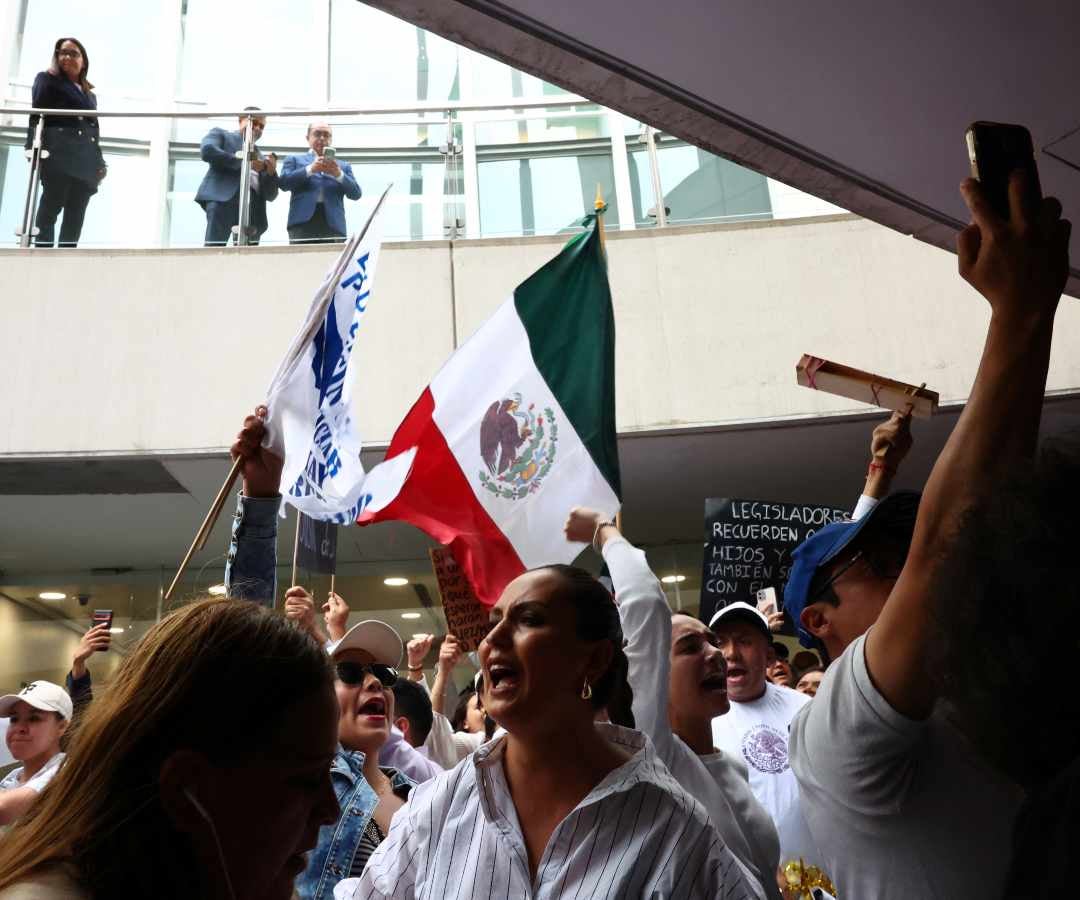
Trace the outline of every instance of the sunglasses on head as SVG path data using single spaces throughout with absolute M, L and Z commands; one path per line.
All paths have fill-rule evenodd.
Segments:
M 398 679 L 398 675 L 395 669 L 387 665 L 375 663 L 367 664 L 362 664 L 350 662 L 340 662 L 335 664 L 336 678 L 344 684 L 353 686 L 362 684 L 367 674 L 373 674 L 385 688 L 392 688 Z

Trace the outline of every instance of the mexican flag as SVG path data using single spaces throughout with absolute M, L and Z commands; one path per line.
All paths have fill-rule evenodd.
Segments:
M 383 466 L 392 465 L 395 458 L 416 451 L 410 468 L 393 500 L 382 496 L 358 515 L 359 525 L 390 520 L 408 521 L 451 549 L 482 603 L 493 606 L 507 583 L 527 569 L 551 563 L 570 563 L 584 545 L 567 543 L 562 529 L 567 513 L 575 504 L 593 507 L 613 517 L 620 504 L 621 489 L 615 432 L 614 319 L 600 234 L 595 226 L 570 241 L 558 255 L 520 285 L 483 326 L 451 356 L 396 430 Z

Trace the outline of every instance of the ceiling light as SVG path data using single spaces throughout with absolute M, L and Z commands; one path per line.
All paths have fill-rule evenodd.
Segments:
M 125 629 L 122 627 L 110 627 L 110 634 L 119 634 L 124 633 Z
M 405 586 L 409 583 L 407 578 L 401 577 L 389 577 L 384 579 L 384 583 L 386 586 L 395 587 Z
M 411 612 L 407 613 L 402 613 L 402 619 L 412 620 L 419 619 L 421 614 L 417 612 Z
M 65 600 L 67 595 L 63 592 L 49 591 L 44 591 L 38 594 L 40 600 L 52 600 L 54 601 Z
M 212 596 L 225 596 L 227 592 L 226 586 L 223 584 L 217 584 L 209 587 L 207 592 Z
M 686 580 L 686 576 L 681 574 L 674 574 L 662 577 L 661 581 L 666 584 L 682 583 Z

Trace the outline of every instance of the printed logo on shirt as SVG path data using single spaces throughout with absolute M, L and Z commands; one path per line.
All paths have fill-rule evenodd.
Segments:
M 788 768 L 788 750 L 786 738 L 781 732 L 767 725 L 761 724 L 748 730 L 744 735 L 742 741 L 742 752 L 746 761 L 758 771 L 768 774 L 779 774 Z

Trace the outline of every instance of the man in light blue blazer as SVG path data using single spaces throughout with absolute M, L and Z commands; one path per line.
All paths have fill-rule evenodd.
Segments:
M 332 144 L 332 131 L 328 123 L 319 122 L 308 125 L 307 138 L 310 149 L 309 153 L 289 156 L 284 161 L 279 182 L 280 189 L 292 193 L 287 224 L 290 243 L 330 243 L 345 240 L 346 226 L 343 197 L 356 201 L 361 195 L 361 190 L 354 177 L 350 164 L 325 155 L 326 148 Z

